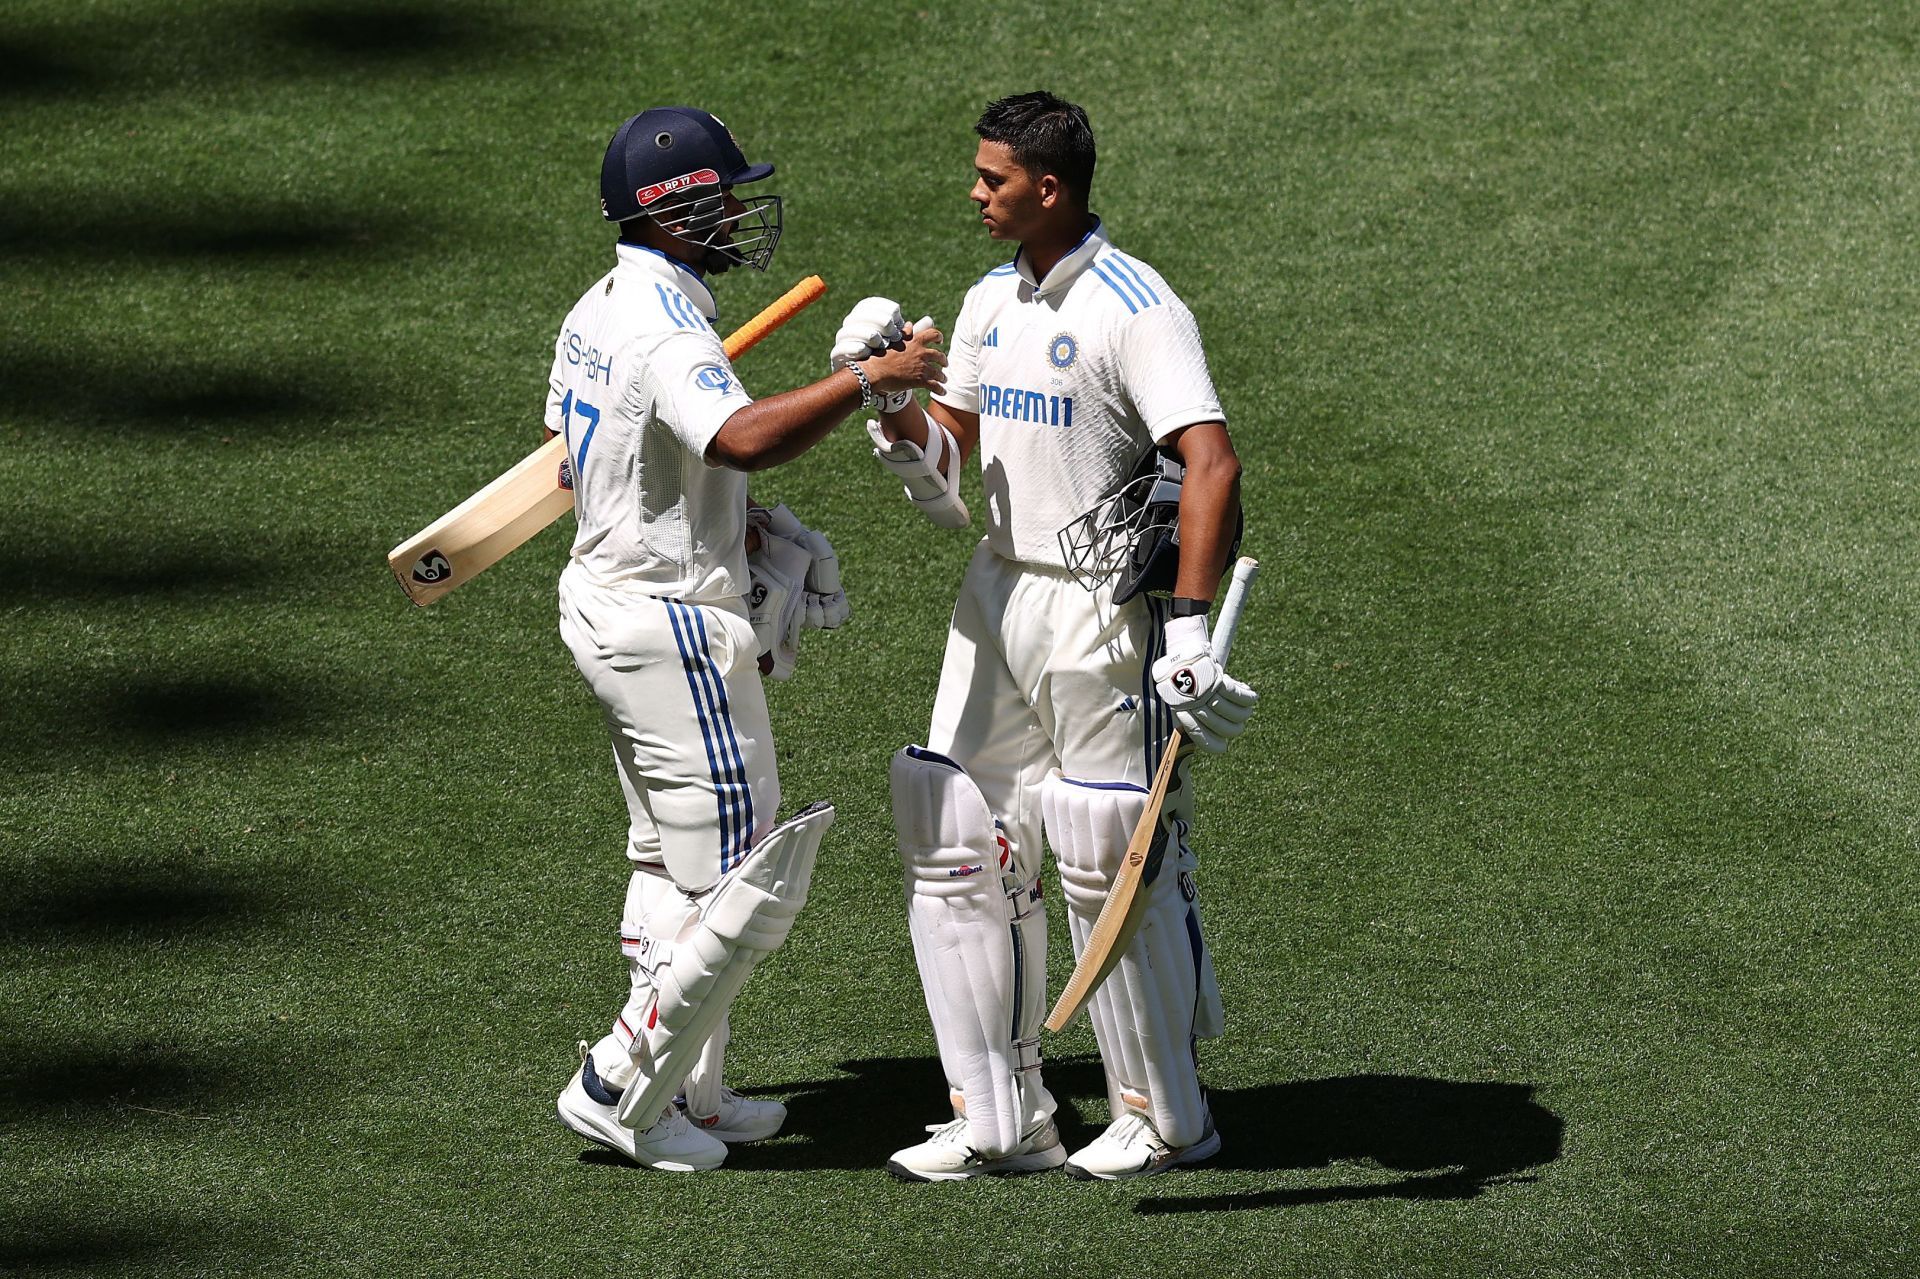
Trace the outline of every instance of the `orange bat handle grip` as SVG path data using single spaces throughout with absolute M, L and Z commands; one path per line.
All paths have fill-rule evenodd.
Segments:
M 828 290 L 824 280 L 816 275 L 805 278 L 726 338 L 723 345 L 729 360 L 736 359 L 822 296 Z

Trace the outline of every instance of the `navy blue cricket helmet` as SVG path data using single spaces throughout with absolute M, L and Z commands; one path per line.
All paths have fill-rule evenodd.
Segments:
M 601 178 L 601 209 L 608 220 L 621 223 L 645 216 L 682 241 L 705 249 L 704 270 L 716 274 L 738 264 L 765 271 L 781 233 L 780 196 L 741 197 L 748 211 L 736 220 L 726 218 L 725 193 L 734 187 L 764 179 L 775 172 L 772 163 L 749 163 L 728 128 L 712 114 L 685 106 L 653 107 L 626 120 L 613 135 L 604 157 Z

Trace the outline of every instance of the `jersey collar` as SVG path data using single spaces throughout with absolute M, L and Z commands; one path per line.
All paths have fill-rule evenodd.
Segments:
M 684 264 L 658 250 L 619 240 L 616 244 L 618 263 L 647 272 L 675 286 L 695 304 L 710 323 L 718 319 L 717 306 L 709 288 L 701 278 Z
M 1023 248 L 1016 256 L 1014 263 L 1018 275 L 1035 288 L 1035 296 L 1047 296 L 1063 291 L 1092 261 L 1101 247 L 1108 243 L 1103 225 L 1096 215 L 1092 226 L 1077 245 L 1055 264 L 1044 282 L 1036 279 Z

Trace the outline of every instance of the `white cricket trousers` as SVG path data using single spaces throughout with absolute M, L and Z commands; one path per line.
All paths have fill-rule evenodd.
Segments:
M 696 604 L 595 584 L 574 562 L 560 575 L 560 633 L 604 711 L 630 819 L 627 855 L 640 870 L 663 871 L 683 890 L 693 894 L 709 888 L 747 856 L 757 830 L 773 826 L 780 795 L 768 712 L 757 664 L 758 647 L 743 601 Z
M 1141 595 L 1116 608 L 1108 584 L 1090 592 L 1064 570 L 1002 559 L 982 540 L 971 559 L 953 614 L 927 745 L 957 762 L 975 782 L 993 813 L 1002 821 L 1021 878 L 1032 879 L 1042 867 L 1040 788 L 1050 768 L 1082 781 L 1122 781 L 1148 788 L 1174 721 L 1156 695 L 1151 667 L 1164 648 L 1164 604 Z

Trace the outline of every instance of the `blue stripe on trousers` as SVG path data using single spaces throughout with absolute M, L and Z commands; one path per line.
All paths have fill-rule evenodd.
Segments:
M 666 607 L 683 664 L 705 745 L 711 779 L 714 783 L 717 803 L 721 849 L 721 873 L 727 870 L 726 851 L 732 841 L 736 817 L 725 778 L 724 752 L 716 746 L 716 735 L 713 728 L 711 695 L 707 685 L 706 655 L 703 648 L 695 650 L 693 618 L 682 616 L 683 605 L 671 600 L 662 600 Z
M 737 787 L 736 825 L 733 835 L 731 856 L 723 844 L 721 868 L 723 874 L 738 864 L 744 857 L 752 840 L 753 826 L 752 797 L 742 755 L 731 720 L 730 706 L 724 681 L 716 671 L 711 671 L 719 718 L 719 734 L 724 754 L 730 758 L 732 783 Z M 708 638 L 703 615 L 697 608 L 691 613 L 698 628 L 703 654 L 706 650 Z

